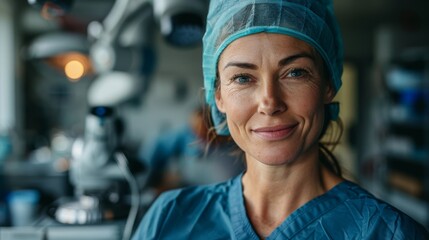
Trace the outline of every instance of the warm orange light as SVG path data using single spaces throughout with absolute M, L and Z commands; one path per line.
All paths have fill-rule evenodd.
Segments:
M 72 60 L 65 64 L 64 71 L 67 77 L 71 80 L 79 80 L 85 73 L 85 68 L 82 62 L 81 62 L 77 60 Z
M 80 53 L 74 52 L 67 52 L 69 53 L 60 54 L 47 59 L 46 59 L 49 64 L 63 72 L 68 79 L 73 82 L 77 82 L 84 76 L 92 73 L 92 68 L 90 60 L 88 56 Z

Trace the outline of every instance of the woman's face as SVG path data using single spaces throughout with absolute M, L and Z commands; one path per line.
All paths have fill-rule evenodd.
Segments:
M 323 73 L 323 61 L 316 51 L 308 44 L 300 40 L 281 34 L 260 33 L 244 37 L 234 41 L 224 51 L 219 59 L 218 68 L 220 83 L 216 95 L 216 103 L 220 111 L 226 114 L 227 123 L 232 137 L 239 146 L 246 154 L 247 159 L 251 158 L 268 165 L 278 165 L 290 163 L 301 157 L 309 156 L 318 150 L 317 142 L 323 125 L 324 113 L 324 105 L 332 100 L 334 94 Z

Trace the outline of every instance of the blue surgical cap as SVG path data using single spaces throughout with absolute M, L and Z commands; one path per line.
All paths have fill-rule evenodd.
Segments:
M 207 20 L 206 32 L 203 38 L 203 68 L 205 95 L 206 101 L 210 107 L 213 123 L 218 135 L 229 135 L 229 131 L 225 121 L 225 115 L 218 111 L 215 100 L 217 64 L 221 54 L 226 47 L 235 40 L 248 35 L 265 32 L 289 35 L 305 42 L 315 48 L 322 57 L 328 70 L 335 92 L 342 86 L 341 78 L 343 67 L 343 50 L 341 34 L 334 14 L 332 0 L 211 0 Z M 331 104 L 329 114 L 329 119 L 337 119 L 339 110 L 337 104 Z

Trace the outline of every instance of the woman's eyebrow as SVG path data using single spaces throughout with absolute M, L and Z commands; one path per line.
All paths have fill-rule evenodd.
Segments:
M 279 67 L 287 65 L 296 60 L 300 58 L 308 58 L 312 60 L 313 61 L 315 61 L 315 59 L 313 55 L 308 53 L 297 53 L 299 54 L 292 55 L 284 58 L 279 61 L 278 65 Z
M 253 70 L 257 69 L 257 66 L 254 64 L 243 62 L 238 62 L 232 61 L 234 62 L 228 62 L 223 69 L 225 70 L 226 68 L 231 67 L 236 67 L 248 69 L 253 69 Z
M 312 54 L 306 53 L 299 53 L 282 59 L 279 61 L 278 66 L 283 66 L 287 65 L 296 60 L 300 58 L 308 58 L 314 61 L 314 57 Z M 241 68 L 250 69 L 254 70 L 258 68 L 255 64 L 245 62 L 231 61 L 233 62 L 228 62 L 223 69 L 225 70 L 226 68 L 231 67 L 236 67 Z

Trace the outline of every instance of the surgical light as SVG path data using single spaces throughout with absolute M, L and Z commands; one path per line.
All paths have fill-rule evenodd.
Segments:
M 72 80 L 77 80 L 81 78 L 84 74 L 85 72 L 85 68 L 81 62 L 77 60 L 72 60 L 65 64 L 64 71 L 67 77 Z
M 70 81 L 75 82 L 87 75 L 93 73 L 93 69 L 91 61 L 88 54 L 89 50 L 89 44 L 86 38 L 80 35 L 68 33 L 52 33 L 50 34 L 42 35 L 34 40 L 29 47 L 28 54 L 29 59 L 38 60 L 59 71 L 65 75 Z
M 93 73 L 91 62 L 88 56 L 84 54 L 76 52 L 66 52 L 64 53 L 55 55 L 44 60 L 46 61 L 49 65 L 62 72 L 63 72 L 68 79 L 73 82 L 79 81 L 83 77 L 89 74 Z
M 183 47 L 194 46 L 201 43 L 201 40 L 205 30 L 205 20 L 207 5 L 207 1 L 203 0 L 198 1 L 178 0 L 158 0 L 154 1 L 153 0 L 155 17 L 158 19 L 160 26 L 161 33 L 166 41 L 174 46 Z
M 160 23 L 161 32 L 167 41 L 171 44 L 178 46 L 185 46 L 194 45 L 201 42 L 202 37 L 204 33 L 204 23 L 202 18 L 200 15 L 193 13 L 180 13 L 173 16 L 169 16 L 162 19 Z

